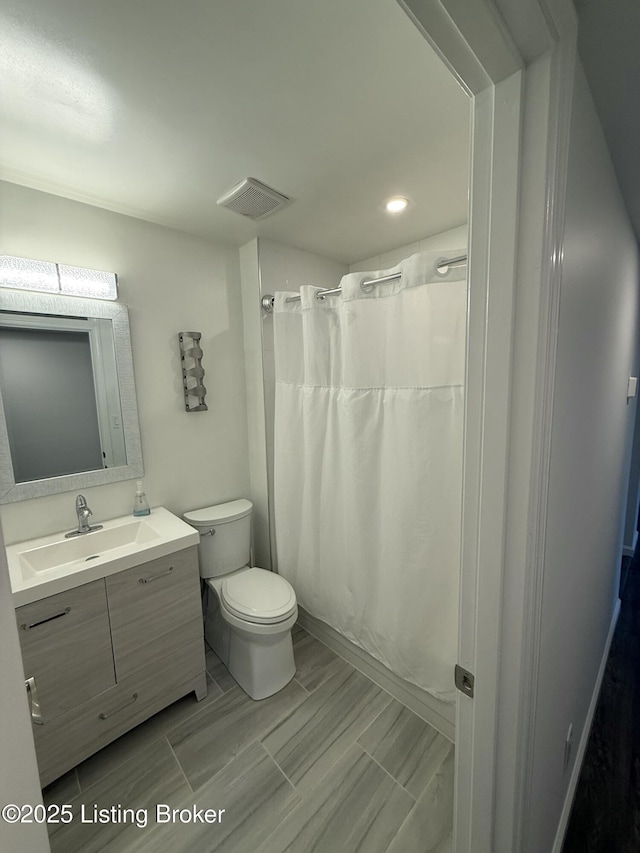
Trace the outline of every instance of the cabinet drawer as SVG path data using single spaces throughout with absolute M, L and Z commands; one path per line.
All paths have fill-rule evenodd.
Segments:
M 71 709 L 115 684 L 114 666 L 111 644 L 109 620 L 104 579 L 101 579 L 17 608 L 16 615 L 21 645 L 25 678 L 34 678 L 43 719 L 47 721 Z
M 116 677 L 119 682 L 143 671 L 164 655 L 191 642 L 198 640 L 202 642 L 203 632 L 197 550 L 193 547 L 111 576 L 106 579 Z
M 41 784 L 46 785 L 133 727 L 192 690 L 205 678 L 204 643 L 197 641 L 158 661 L 141 676 L 125 680 L 68 713 L 40 726 L 32 726 L 33 730 Z

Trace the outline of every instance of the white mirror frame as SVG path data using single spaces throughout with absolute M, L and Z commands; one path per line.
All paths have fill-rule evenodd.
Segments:
M 2 396 L 0 390 L 0 504 L 8 503 L 76 490 L 90 486 L 101 485 L 129 479 L 138 479 L 143 476 L 143 466 L 127 306 L 123 304 L 32 292 L 7 291 L 0 292 L 0 311 L 11 311 L 30 314 L 41 314 L 110 319 L 112 323 L 127 461 L 127 465 L 20 483 L 15 482 Z

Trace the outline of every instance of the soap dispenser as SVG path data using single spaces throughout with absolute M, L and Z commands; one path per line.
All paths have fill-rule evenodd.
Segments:
M 134 500 L 133 514 L 135 517 L 146 516 L 150 514 L 151 510 L 145 493 L 143 489 L 143 485 L 142 481 L 137 481 L 137 489 Z

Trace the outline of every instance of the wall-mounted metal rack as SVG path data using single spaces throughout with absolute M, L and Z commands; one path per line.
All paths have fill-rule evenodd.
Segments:
M 186 412 L 199 412 L 209 410 L 204 400 L 207 390 L 203 383 L 205 373 L 202 363 L 203 352 L 200 346 L 201 332 L 187 331 L 178 333 L 181 357 L 185 405 Z M 198 402 L 192 405 L 194 398 Z

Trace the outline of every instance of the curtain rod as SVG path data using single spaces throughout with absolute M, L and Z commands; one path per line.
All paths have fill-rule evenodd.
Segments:
M 401 278 L 402 273 L 395 273 L 386 276 L 362 281 L 360 285 L 361 289 L 365 292 L 371 290 L 373 286 L 388 282 L 397 280 Z M 449 267 L 463 264 L 467 262 L 467 254 L 439 261 L 436 265 L 436 271 L 445 270 Z M 264 310 L 268 313 L 272 313 L 275 301 L 273 296 L 268 294 L 261 298 L 261 304 Z M 336 294 L 341 292 L 343 288 L 339 287 L 331 289 L 321 290 L 316 294 L 316 298 L 322 300 L 327 296 Z M 293 295 L 284 301 L 289 302 L 300 301 L 300 295 Z

